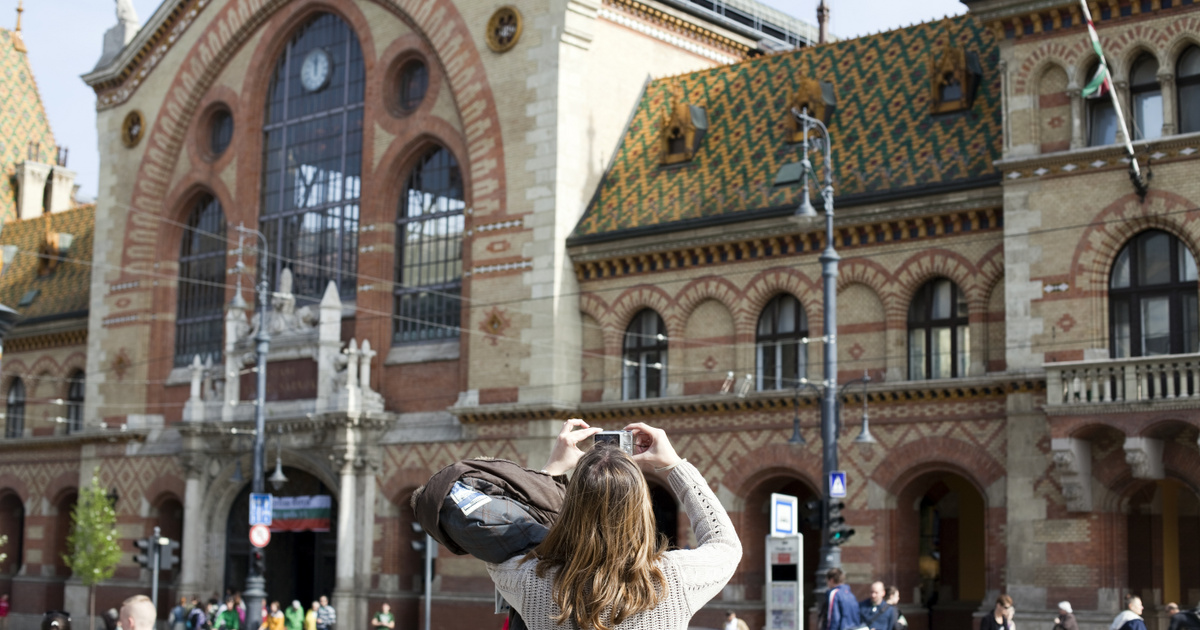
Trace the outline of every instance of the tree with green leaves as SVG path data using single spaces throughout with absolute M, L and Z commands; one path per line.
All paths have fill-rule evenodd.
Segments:
M 121 557 L 114 505 L 100 485 L 98 478 L 93 477 L 91 486 L 82 490 L 72 514 L 72 528 L 68 540 L 68 554 L 62 556 L 67 565 L 89 590 L 89 614 L 91 621 L 91 630 L 95 630 L 95 589 L 97 584 L 111 578 Z

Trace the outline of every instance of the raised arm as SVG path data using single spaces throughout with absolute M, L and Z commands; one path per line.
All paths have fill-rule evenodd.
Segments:
M 728 515 L 703 477 L 693 465 L 684 460 L 671 469 L 668 479 L 690 520 L 698 543 L 697 549 L 672 551 L 667 554 L 670 561 L 678 565 L 684 582 L 689 610 L 692 614 L 722 591 L 735 572 L 742 555 L 742 547 Z

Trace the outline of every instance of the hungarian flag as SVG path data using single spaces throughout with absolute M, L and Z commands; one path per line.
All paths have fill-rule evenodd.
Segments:
M 309 496 L 273 497 L 271 527 L 272 532 L 302 531 L 325 532 L 330 531 L 331 515 L 331 495 L 313 495 Z
M 1089 81 L 1082 91 L 1082 97 L 1087 98 L 1098 98 L 1107 95 L 1112 89 L 1111 79 L 1100 43 L 1092 21 L 1090 11 L 1086 5 L 1086 1 L 1081 1 L 1091 43 L 1099 61 L 1096 73 Z

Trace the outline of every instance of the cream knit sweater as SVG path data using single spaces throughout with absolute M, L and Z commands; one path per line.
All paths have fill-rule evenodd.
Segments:
M 658 564 L 666 580 L 667 592 L 656 608 L 628 618 L 618 626 L 618 630 L 686 630 L 693 614 L 719 593 L 735 572 L 742 553 L 740 541 L 727 514 L 697 469 L 686 460 L 671 470 L 668 480 L 688 515 L 699 544 L 696 549 L 667 551 Z M 537 577 L 535 560 L 520 564 L 523 555 L 512 558 L 501 564 L 488 564 L 488 570 L 498 589 L 504 597 L 521 615 L 530 630 L 552 630 L 575 627 L 569 622 L 564 626 L 555 625 L 552 620 L 561 611 L 552 598 L 552 571 L 543 578 Z

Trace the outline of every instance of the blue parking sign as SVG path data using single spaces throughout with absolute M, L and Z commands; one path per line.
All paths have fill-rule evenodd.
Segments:
M 257 525 L 270 526 L 272 523 L 272 495 L 267 493 L 253 493 L 250 495 L 249 516 L 249 523 L 252 527 Z
M 847 479 L 845 471 L 835 471 L 830 473 L 829 482 L 829 496 L 832 498 L 845 498 L 847 495 Z

